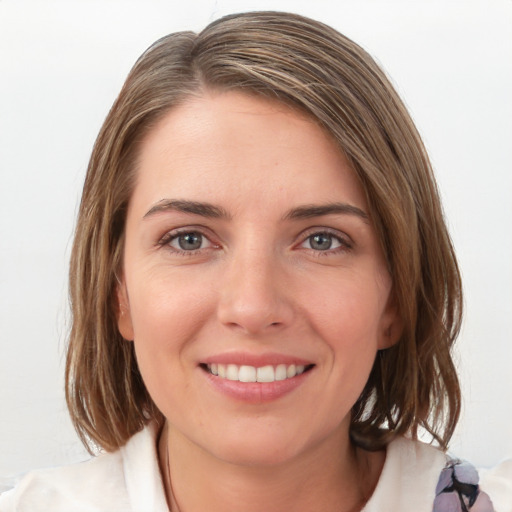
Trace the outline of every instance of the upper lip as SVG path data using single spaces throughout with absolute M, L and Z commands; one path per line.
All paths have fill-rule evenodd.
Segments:
M 294 364 L 306 366 L 314 364 L 313 362 L 300 357 L 276 353 L 271 353 L 255 354 L 243 352 L 231 352 L 227 353 L 217 354 L 207 358 L 200 362 L 207 365 L 216 364 L 233 364 L 238 366 L 247 365 L 245 366 L 261 367 L 269 365 L 276 366 L 281 364 L 290 365 Z

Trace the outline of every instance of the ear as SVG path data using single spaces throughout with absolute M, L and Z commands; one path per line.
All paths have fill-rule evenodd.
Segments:
M 378 349 L 380 350 L 389 348 L 397 343 L 402 335 L 404 327 L 403 320 L 399 312 L 393 292 L 391 292 L 388 298 L 385 310 L 382 315 L 379 330 Z
M 123 278 L 119 280 L 116 288 L 117 304 L 116 313 L 118 329 L 123 338 L 128 341 L 133 341 L 134 335 L 129 300 L 125 281 L 123 276 Z

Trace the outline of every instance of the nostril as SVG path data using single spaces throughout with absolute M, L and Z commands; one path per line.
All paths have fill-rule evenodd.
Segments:
M 232 328 L 238 328 L 250 333 L 262 332 L 266 329 L 273 331 L 280 329 L 291 323 L 293 316 L 293 309 L 291 303 L 286 297 L 272 296 L 266 296 L 263 292 L 259 293 L 250 290 L 246 293 L 231 293 L 228 289 L 219 301 L 217 312 L 219 321 L 225 326 Z

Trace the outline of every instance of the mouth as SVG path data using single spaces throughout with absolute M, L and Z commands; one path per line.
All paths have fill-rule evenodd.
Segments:
M 283 381 L 291 379 L 311 370 L 315 364 L 305 365 L 288 364 L 268 365 L 258 367 L 247 365 L 213 363 L 211 364 L 202 364 L 200 365 L 205 371 L 218 378 L 232 381 L 236 381 L 244 383 L 270 383 L 278 381 Z

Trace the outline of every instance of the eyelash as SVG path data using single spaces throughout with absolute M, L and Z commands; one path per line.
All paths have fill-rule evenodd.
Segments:
M 193 250 L 185 250 L 176 248 L 171 246 L 171 242 L 178 239 L 180 236 L 187 235 L 197 235 L 205 239 L 214 247 L 218 247 L 218 245 L 214 244 L 206 234 L 199 229 L 189 228 L 181 228 L 183 229 L 174 230 L 167 233 L 158 241 L 157 245 L 161 247 L 166 247 L 173 253 L 180 256 L 194 256 L 210 248 L 201 248 Z
M 199 229 L 189 228 L 184 228 L 167 232 L 156 244 L 161 247 L 166 247 L 175 254 L 181 256 L 194 256 L 213 247 L 218 249 L 219 245 L 214 243 L 210 239 L 204 232 Z M 309 241 L 315 236 L 323 235 L 331 238 L 339 243 L 339 247 L 329 248 L 325 250 L 316 250 L 310 247 L 305 249 L 311 252 L 316 257 L 326 256 L 340 253 L 347 252 L 353 249 L 353 243 L 347 235 L 342 235 L 337 231 L 326 228 L 312 228 L 301 235 L 301 242 L 295 245 L 295 247 L 300 247 Z M 179 249 L 171 246 L 171 242 L 178 239 L 180 236 L 189 234 L 199 236 L 208 241 L 210 245 L 209 247 L 190 250 Z
M 312 228 L 302 235 L 303 237 L 302 241 L 298 245 L 299 247 L 308 242 L 309 239 L 311 245 L 311 239 L 315 236 L 321 235 L 329 237 L 338 242 L 340 246 L 333 248 L 329 248 L 325 250 L 316 250 L 312 248 L 305 248 L 309 251 L 316 257 L 322 257 L 347 252 L 353 249 L 353 243 L 349 237 L 337 231 L 326 228 Z

